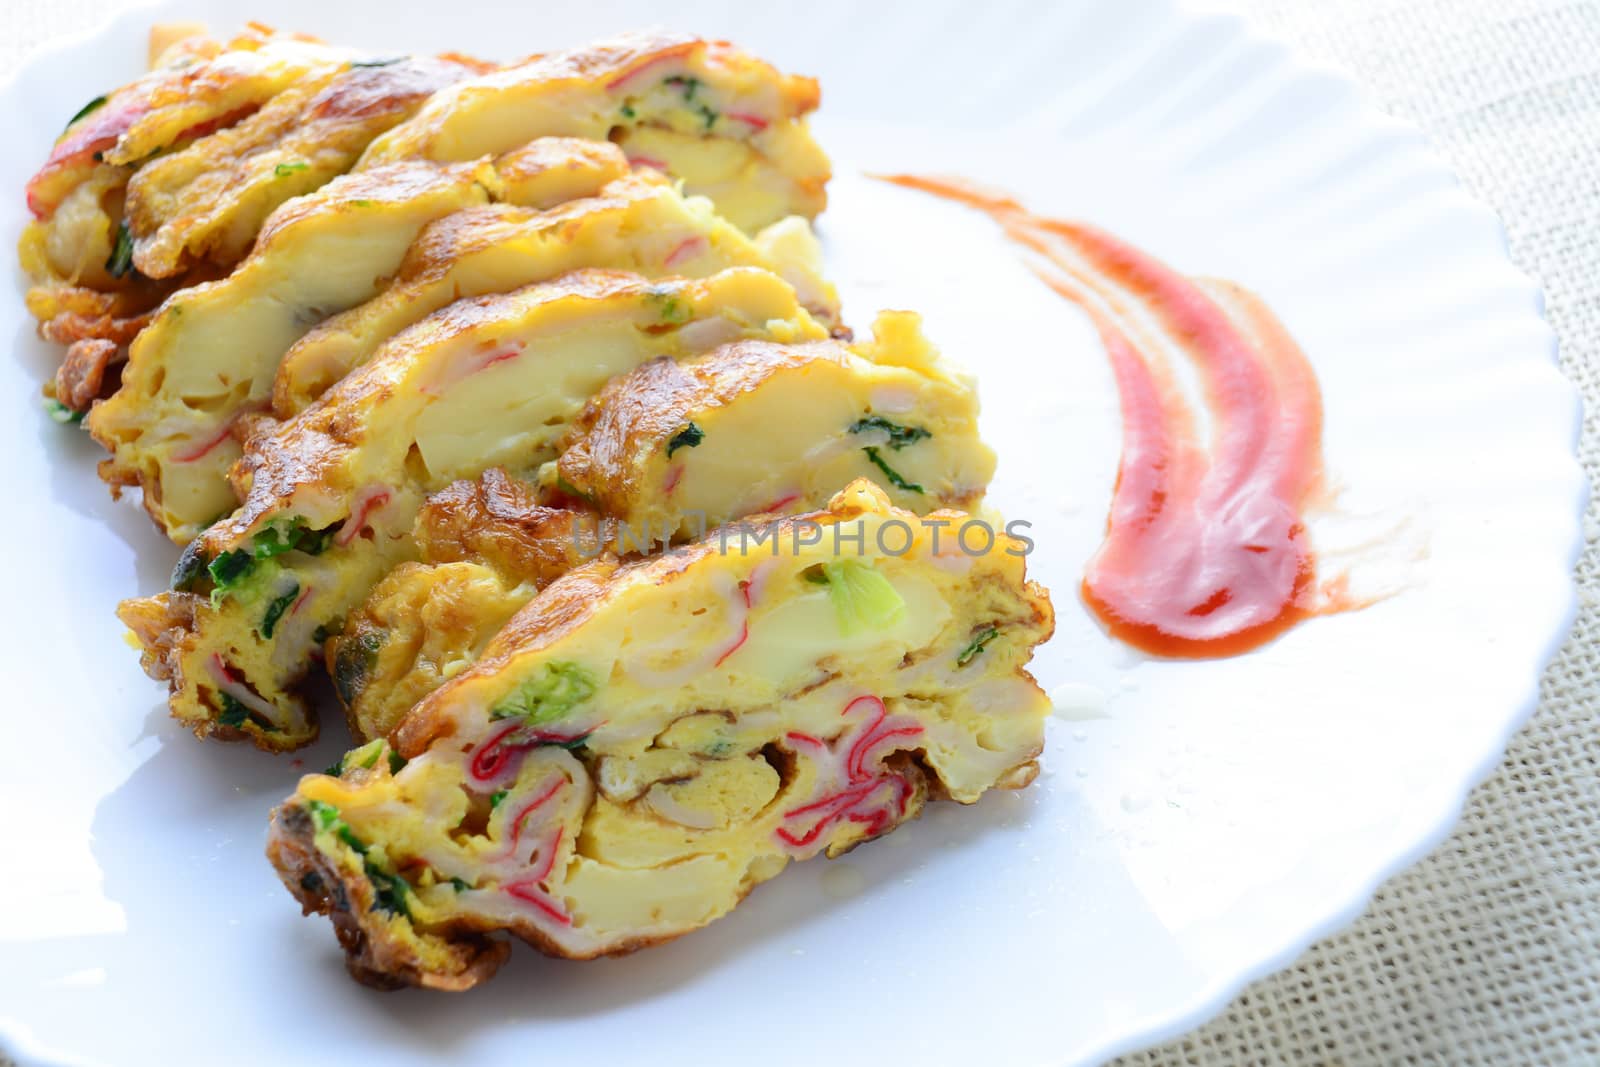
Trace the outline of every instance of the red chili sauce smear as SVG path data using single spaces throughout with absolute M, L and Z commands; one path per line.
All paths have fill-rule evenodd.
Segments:
M 1122 453 L 1104 540 L 1087 565 L 1082 590 L 1085 601 L 1116 638 L 1153 654 L 1195 658 L 1233 655 L 1265 643 L 1305 617 L 1353 605 L 1318 603 L 1337 591 L 1316 589 L 1315 564 L 1302 512 L 1322 492 L 1322 398 L 1310 363 L 1279 321 L 1258 297 L 1227 281 L 1188 278 L 1120 239 L 1088 225 L 1036 216 L 1009 196 L 988 192 L 958 179 L 884 174 L 882 180 L 961 202 L 985 212 L 1042 261 L 1031 264 L 1042 280 L 1091 316 L 1106 349 L 1118 390 L 1122 419 Z M 1186 361 L 1194 370 L 1211 423 L 1205 436 L 1174 374 L 1174 360 Z

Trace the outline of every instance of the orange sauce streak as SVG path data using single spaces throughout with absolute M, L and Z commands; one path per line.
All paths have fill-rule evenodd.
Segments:
M 1119 395 L 1122 418 L 1122 454 L 1103 542 L 1086 567 L 1081 594 L 1114 637 L 1156 655 L 1199 658 L 1236 655 L 1265 643 L 1308 616 L 1351 607 L 1333 583 L 1319 591 L 1303 511 L 1322 488 L 1322 399 L 1312 367 L 1283 326 L 1259 298 L 1230 282 L 1188 278 L 1116 237 L 1085 224 L 1036 216 L 1012 198 L 957 179 L 875 174 L 882 180 L 966 204 L 991 216 L 1010 238 L 1041 258 L 1031 266 L 1045 283 L 1088 313 L 1106 348 Z M 1203 441 L 1192 410 L 1173 373 L 1171 359 L 1185 360 L 1196 372 L 1212 425 Z

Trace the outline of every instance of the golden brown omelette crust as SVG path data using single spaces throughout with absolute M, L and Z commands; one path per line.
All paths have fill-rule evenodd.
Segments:
M 377 989 L 392 990 L 410 985 L 445 991 L 464 991 L 491 977 L 510 954 L 510 943 L 463 928 L 451 932 L 448 938 L 434 938 L 439 948 L 447 949 L 452 966 L 447 970 L 426 966 L 411 946 L 376 929 L 370 933 L 364 919 L 374 914 L 376 894 L 370 880 L 361 873 L 342 870 L 314 844 L 316 832 L 312 816 L 303 805 L 290 803 L 273 810 L 266 854 L 288 890 L 302 904 L 303 914 L 328 914 L 345 953 L 347 970 L 356 980 Z
M 603 43 L 556 53 L 536 53 L 506 70 L 518 82 L 537 80 L 551 83 L 563 81 L 614 83 L 622 80 L 646 66 L 672 58 L 682 58 L 705 49 L 716 61 L 732 68 L 753 68 L 779 86 L 784 118 L 797 118 L 817 108 L 820 102 L 820 87 L 814 78 L 788 74 L 722 40 L 708 40 L 681 33 L 653 31 L 624 34 Z
M 452 576 L 453 566 L 402 562 L 372 589 L 364 603 L 349 614 L 343 632 L 325 642 L 324 657 L 353 738 L 363 741 L 388 734 L 409 709 L 439 683 L 435 672 L 419 669 L 420 656 L 469 650 L 480 638 L 484 608 L 475 598 L 465 598 Z M 383 682 L 375 692 L 371 685 L 375 673 Z
M 718 553 L 718 538 L 710 534 L 699 541 L 660 555 L 624 563 L 605 555 L 559 577 L 507 623 L 474 664 L 474 673 L 490 674 L 507 668 L 515 657 L 547 648 L 584 623 L 604 598 L 624 577 L 663 586 L 675 580 L 699 559 Z M 447 735 L 454 729 L 450 717 L 438 707 L 440 690 L 420 702 L 390 738 L 396 750 L 408 759 L 420 754 L 438 737 Z M 794 524 L 805 522 L 827 525 L 861 516 L 867 508 L 841 497 L 830 507 L 785 518 L 775 526 L 778 544 L 795 537 Z M 963 513 L 942 510 L 929 516 L 962 519 Z
M 820 359 L 842 360 L 848 351 L 833 341 L 790 346 L 768 341 L 742 341 L 726 345 L 706 357 L 685 363 L 659 358 L 613 379 L 589 401 L 565 438 L 559 463 L 560 475 L 573 486 L 591 495 L 604 512 L 620 511 L 640 494 L 645 458 L 681 430 L 691 413 L 725 404 L 760 385 L 774 373 Z
M 504 154 L 496 159 L 495 172 L 509 187 L 521 184 L 553 170 L 586 171 L 607 175 L 613 181 L 625 178 L 629 173 L 630 167 L 622 150 L 609 142 L 567 137 L 542 137 L 521 148 Z M 526 204 L 534 209 L 551 210 L 560 203 Z
M 586 561 L 583 552 L 610 541 L 613 522 L 579 509 L 551 506 L 537 487 L 509 476 L 502 468 L 489 468 L 478 479 L 458 481 L 431 496 L 418 514 L 414 533 L 421 558 L 427 563 L 474 562 L 486 565 L 509 581 L 533 583 L 542 587 Z
M 397 162 L 368 170 L 353 172 L 342 179 L 340 202 L 348 207 L 355 200 L 368 200 L 374 203 L 403 205 L 438 186 L 439 165 L 411 162 Z M 309 197 L 301 197 L 287 202 L 275 211 L 259 233 L 252 255 L 259 255 L 269 248 L 280 233 L 305 218 L 317 216 L 326 210 L 327 205 Z M 474 163 L 468 162 L 457 166 L 472 167 Z
M 39 322 L 38 333 L 43 339 L 64 345 L 87 339 L 104 339 L 126 346 L 153 320 L 163 302 L 176 290 L 214 280 L 219 273 L 213 266 L 205 265 L 173 279 L 151 280 L 132 272 L 113 289 L 104 290 L 56 281 L 31 286 L 24 297 L 28 312 Z
M 64 359 L 56 374 L 54 386 L 56 400 L 73 411 L 85 411 L 95 399 L 105 394 L 114 382 L 107 382 L 107 372 L 126 358 L 126 349 L 111 340 L 89 338 L 73 342 L 68 348 Z
M 642 194 L 652 193 L 660 189 L 659 180 L 647 175 L 629 176 L 618 179 L 599 195 L 549 209 L 540 209 L 503 203 L 491 204 L 459 211 L 428 224 L 408 250 L 395 277 L 396 284 L 437 279 L 448 273 L 459 259 L 485 249 L 495 247 L 509 238 L 525 231 L 530 222 L 536 222 L 541 233 L 572 227 L 581 216 L 622 208 Z
M 210 202 L 225 195 L 231 186 L 253 175 L 253 154 L 288 141 L 321 158 L 337 156 L 336 171 L 347 171 L 372 139 L 410 116 L 439 89 L 477 73 L 479 68 L 430 57 L 411 57 L 377 66 L 355 66 L 328 75 L 307 79 L 273 98 L 258 111 L 233 126 L 142 167 L 130 181 L 125 211 L 135 241 L 134 263 L 143 275 L 163 278 L 176 272 L 184 261 L 184 217 L 170 218 L 167 213 L 185 208 L 203 212 Z M 222 262 L 235 262 L 246 249 L 200 248 L 199 252 L 222 255 Z
M 651 284 L 633 273 L 585 269 L 546 283 L 507 293 L 460 299 L 388 340 L 373 359 L 343 379 L 307 410 L 268 433 L 259 433 L 246 442 L 244 453 L 230 475 L 243 503 L 233 515 L 214 525 L 201 536 L 211 557 L 236 545 L 248 535 L 256 523 L 276 510 L 279 500 L 287 497 L 297 488 L 325 477 L 342 455 L 360 448 L 366 438 L 362 413 L 378 399 L 393 392 L 410 369 L 413 354 L 497 320 L 510 301 L 554 302 L 574 296 L 600 300 L 619 294 L 644 292 Z
M 510 954 L 510 943 L 491 934 L 509 933 L 549 957 L 575 960 L 623 956 L 672 941 L 692 931 L 624 939 L 592 953 L 575 953 L 562 947 L 531 921 L 489 922 L 469 915 L 421 930 L 408 919 L 374 919 L 376 894 L 365 871 L 342 869 L 315 845 L 316 828 L 312 817 L 303 804 L 292 800 L 273 811 L 266 853 L 284 885 L 302 906 L 302 914 L 328 914 L 346 956 L 347 970 L 358 982 L 387 992 L 409 986 L 454 992 L 465 991 L 492 977 Z M 828 856 L 836 858 L 920 816 L 927 801 L 946 795 L 937 775 L 927 770 L 913 752 L 896 752 L 885 762 L 911 786 L 910 815 L 889 825 L 878 835 L 864 835 Z M 446 953 L 448 968 L 430 967 L 412 943 L 424 939 L 432 950 Z M 755 887 L 753 883 L 744 885 L 733 906 L 737 907 Z M 357 781 L 363 771 L 348 776 Z
M 476 665 L 492 664 L 502 668 L 515 654 L 552 643 L 587 620 L 622 566 L 614 558 L 603 556 L 564 575 L 542 590 L 537 598 L 515 616 L 490 643 Z M 421 754 L 439 737 L 448 735 L 455 727 L 449 717 L 436 710 L 435 692 L 418 704 L 391 735 L 390 742 L 407 760 Z
M 204 601 L 203 597 L 180 591 L 168 591 L 155 596 L 123 600 L 116 610 L 117 618 L 132 631 L 141 643 L 141 666 L 148 676 L 159 681 L 173 681 L 174 690 L 181 688 L 181 664 L 183 655 L 195 640 L 195 612 Z M 250 740 L 250 735 L 236 728 L 208 722 L 194 725 L 196 737 L 227 741 Z

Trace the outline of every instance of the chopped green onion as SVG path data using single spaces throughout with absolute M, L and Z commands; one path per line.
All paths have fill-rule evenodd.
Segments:
M 318 555 L 326 549 L 335 532 L 333 527 L 318 531 L 310 530 L 301 516 L 294 516 L 286 519 L 280 518 L 268 523 L 252 537 L 252 554 L 257 559 L 268 559 L 293 550 L 298 550 L 310 555 Z
M 279 178 L 286 177 L 298 172 L 307 170 L 309 167 L 309 163 L 302 161 L 279 163 L 274 167 L 274 175 Z
M 195 583 L 206 570 L 203 542 L 196 538 L 185 548 L 173 570 L 170 581 L 170 587 L 176 591 L 190 591 Z
M 672 290 L 663 288 L 652 288 L 647 296 L 656 306 L 659 315 L 663 322 L 676 325 L 686 322 L 692 317 L 692 308 L 684 301 L 680 300 Z
M 684 101 L 692 101 L 702 83 L 697 77 L 689 76 L 674 75 L 664 79 L 664 84 L 681 88 Z
M 399 875 L 383 868 L 369 856 L 369 847 L 355 833 L 333 805 L 313 799 L 307 801 L 307 808 L 311 813 L 319 831 L 332 833 L 362 858 L 364 872 L 375 891 L 373 908 L 409 918 L 410 914 L 406 896 L 413 891 L 409 882 Z
M 324 831 L 332 830 L 342 822 L 337 808 L 332 805 L 322 801 L 313 799 L 307 801 L 307 807 L 312 815 L 318 829 Z
M 921 427 L 913 427 L 897 424 L 879 415 L 869 415 L 858 420 L 847 429 L 850 434 L 858 434 L 870 431 L 883 431 L 889 435 L 887 443 L 892 450 L 897 451 L 917 441 L 931 437 L 931 432 Z
M 254 568 L 255 558 L 249 551 L 242 549 L 234 549 L 220 554 L 209 563 L 207 569 L 215 586 L 214 593 L 226 593 L 240 584 Z
M 269 604 L 264 615 L 260 631 L 262 638 L 270 640 L 273 636 L 276 626 L 284 614 L 300 595 L 300 586 L 296 581 L 290 589 Z
M 581 500 L 593 507 L 598 507 L 598 502 L 592 494 L 575 486 L 564 478 L 558 475 L 556 485 L 558 491 L 565 495 Z
M 383 634 L 367 630 L 353 640 L 342 642 L 335 657 L 333 676 L 336 692 L 346 706 L 353 704 L 366 684 L 367 676 L 376 665 L 378 653 L 384 642 Z
M 981 653 L 987 644 L 991 642 L 1000 632 L 997 626 L 990 625 L 976 635 L 962 651 L 958 656 L 956 662 L 957 667 L 964 667 Z
M 848 637 L 857 633 L 886 629 L 902 620 L 905 613 L 904 599 L 889 580 L 871 564 L 854 559 L 841 559 L 821 564 L 841 633 Z
M 544 664 L 540 673 L 526 682 L 491 711 L 491 719 L 521 718 L 529 726 L 541 725 L 563 717 L 593 696 L 597 688 L 594 678 L 582 665 L 568 661 L 553 661 Z
M 132 271 L 133 242 L 126 220 L 119 222 L 112 252 L 105 264 L 105 268 L 113 277 L 120 278 Z
M 106 104 L 109 99 L 105 94 L 94 98 L 87 103 L 76 113 L 69 120 L 65 128 L 69 129 L 78 122 L 92 113 L 98 110 Z
M 343 766 L 348 767 L 352 765 L 367 769 L 374 767 L 382 754 L 386 745 L 385 739 L 378 738 L 347 753 L 342 762 Z
M 687 425 L 670 439 L 667 444 L 666 453 L 669 460 L 675 451 L 681 448 L 695 448 L 704 440 L 704 432 L 691 420 Z
M 242 725 L 248 720 L 248 709 L 239 701 L 227 693 L 218 693 L 221 709 L 215 721 L 220 725 L 230 727 L 237 727 Z
M 87 413 L 86 411 L 76 411 L 54 398 L 46 397 L 43 403 L 45 410 L 52 421 L 61 424 L 81 424 Z
M 862 448 L 870 462 L 880 470 L 894 487 L 910 492 L 921 494 L 925 492 L 923 485 L 907 481 L 884 461 L 875 445 Z
M 504 800 L 508 794 L 508 790 L 498 790 L 491 794 L 489 800 L 491 810 L 497 809 Z

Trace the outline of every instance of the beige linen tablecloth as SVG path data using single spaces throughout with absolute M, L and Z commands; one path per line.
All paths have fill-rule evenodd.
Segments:
M 1600 507 L 1592 506 L 1586 524 L 1588 550 L 1578 568 L 1582 602 L 1575 632 L 1545 675 L 1542 704 L 1493 777 L 1477 789 L 1454 836 L 1429 858 L 1384 886 L 1365 915 L 1352 927 L 1314 946 L 1292 968 L 1247 989 L 1213 1022 L 1178 1042 L 1119 1061 L 1128 1065 L 1382 1065 L 1414 1062 L 1459 1065 L 1600 1064 L 1600 708 Z M 1343 65 L 1368 87 L 1378 105 L 1421 126 L 1471 191 L 1493 205 L 1507 225 L 1513 258 L 1545 290 L 1548 318 L 1560 338 L 1563 365 L 1587 399 L 1582 458 L 1592 480 L 1600 458 L 1600 259 L 1600 0 L 1232 0 L 1236 7 L 1311 56 Z M 0 69 L 10 70 L 34 46 L 58 34 L 80 32 L 115 8 L 114 0 L 6 0 L 0 11 Z

